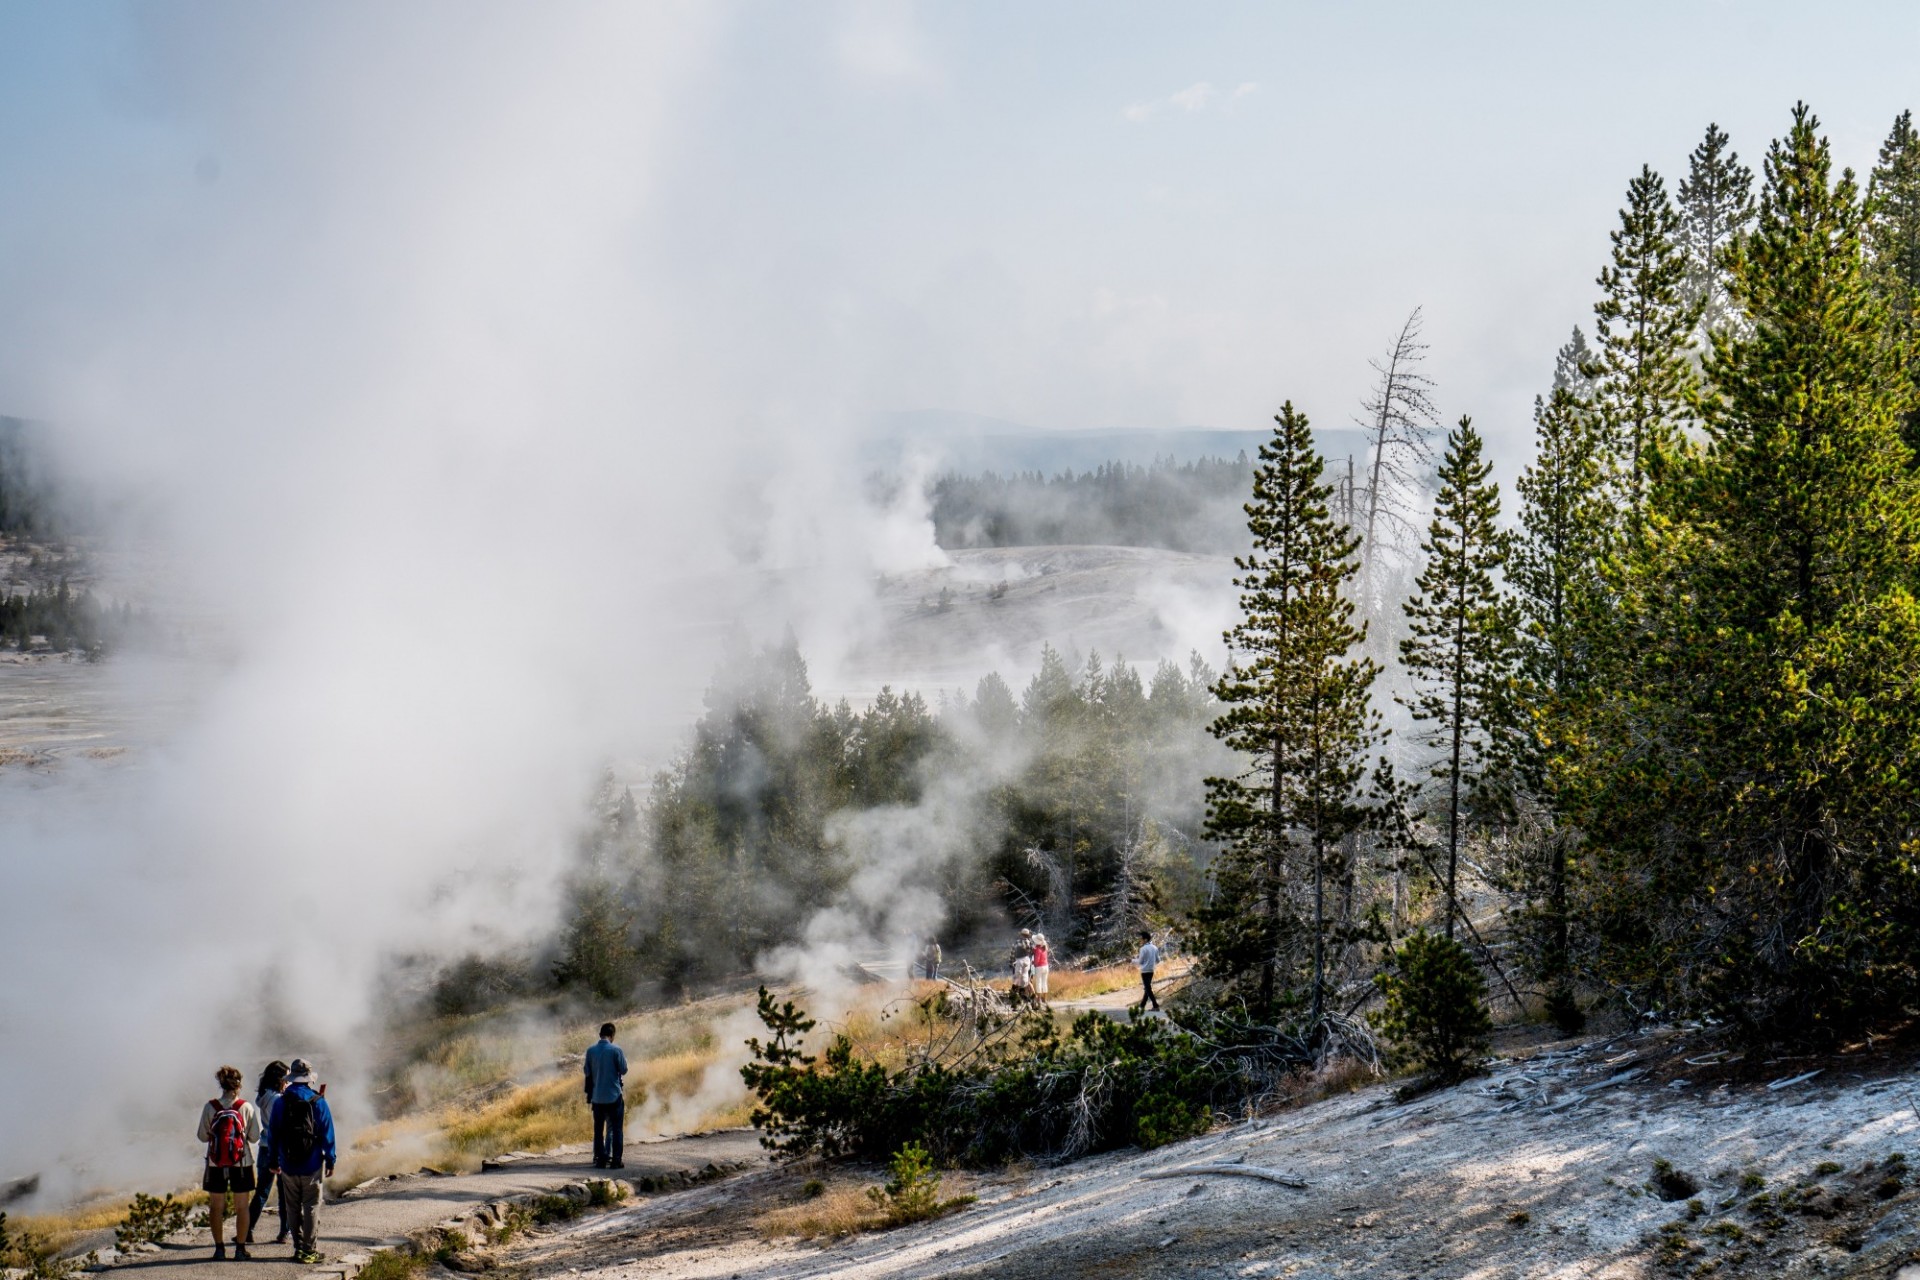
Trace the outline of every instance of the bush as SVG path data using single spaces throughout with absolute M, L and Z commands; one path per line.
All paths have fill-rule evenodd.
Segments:
M 405 1249 L 386 1249 L 377 1251 L 357 1274 L 357 1280 L 410 1280 L 427 1267 L 430 1260 L 425 1256 Z
M 568 1221 L 578 1216 L 582 1205 L 566 1195 L 548 1194 L 536 1197 L 528 1205 L 529 1218 L 533 1224 L 542 1226 Z
M 909 1143 L 894 1154 L 889 1163 L 889 1180 L 885 1187 L 870 1187 L 867 1194 L 883 1211 L 883 1226 L 899 1226 L 934 1218 L 974 1202 L 974 1196 L 964 1196 L 942 1201 L 939 1195 L 941 1179 L 926 1148 L 918 1143 Z
M 763 988 L 759 1015 L 773 1034 L 769 1042 L 748 1041 L 755 1058 L 741 1072 L 759 1102 L 751 1120 L 764 1131 L 762 1144 L 788 1158 L 814 1154 L 881 1160 L 918 1143 L 939 1163 L 996 1164 L 1023 1156 L 1068 1158 L 1129 1145 L 1156 1146 L 1206 1130 L 1216 1108 L 1236 1109 L 1273 1089 L 1285 1075 L 1311 1063 L 1312 1055 L 1298 1038 L 1221 1010 L 1184 1009 L 1162 1018 L 1119 1023 L 1098 1013 L 1084 1013 L 1063 1033 L 1043 1011 L 987 1024 L 979 1039 L 947 1059 L 934 1055 L 892 1073 L 877 1062 L 855 1060 L 850 1040 L 836 1035 L 819 1058 L 802 1053 L 799 1041 L 815 1024 L 790 1001 L 778 1006 Z
M 531 989 L 531 982 L 525 966 L 515 961 L 504 961 L 476 955 L 468 955 L 440 972 L 434 980 L 430 996 L 432 1011 L 443 1017 L 468 1016 L 504 1005 Z
M 1412 1063 L 1430 1073 L 1436 1082 L 1453 1082 L 1472 1074 L 1487 1047 L 1492 1025 L 1485 1006 L 1486 983 L 1468 952 L 1459 942 L 1421 930 L 1413 934 L 1393 955 L 1391 969 L 1375 978 L 1387 1002 L 1376 1023 Z
M 162 1199 L 138 1192 L 129 1206 L 125 1217 L 115 1230 L 116 1243 L 123 1250 L 140 1243 L 160 1243 L 168 1236 L 188 1227 L 191 1210 L 186 1204 L 175 1201 L 170 1192 Z

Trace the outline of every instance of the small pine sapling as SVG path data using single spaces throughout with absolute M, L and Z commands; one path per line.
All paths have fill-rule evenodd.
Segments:
M 1485 1004 L 1486 982 L 1465 947 L 1455 940 L 1419 930 L 1394 952 L 1391 970 L 1375 976 L 1386 1002 L 1376 1024 L 1413 1064 L 1428 1072 L 1432 1083 L 1451 1083 L 1474 1073 L 1479 1057 L 1485 1052 L 1492 1026 Z

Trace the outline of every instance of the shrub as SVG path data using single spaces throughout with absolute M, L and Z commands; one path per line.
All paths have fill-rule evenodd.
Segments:
M 524 963 L 469 954 L 439 973 L 432 986 L 430 1000 L 434 1012 L 443 1017 L 467 1016 L 498 1007 L 527 992 L 532 986 Z
M 528 1226 L 531 1220 L 529 1210 L 523 1205 L 514 1204 L 507 1207 L 499 1222 L 490 1232 L 491 1242 L 497 1245 L 506 1243 L 511 1240 Z
M 1098 1013 L 1084 1013 L 1063 1032 L 1044 1011 L 990 1024 L 983 1037 L 949 1059 L 929 1056 L 892 1073 L 877 1062 L 856 1060 L 849 1038 L 836 1035 L 819 1058 L 802 1053 L 799 1039 L 815 1025 L 790 1001 L 778 1006 L 763 988 L 759 1015 L 773 1034 L 768 1042 L 748 1041 L 755 1058 L 741 1073 L 758 1100 L 752 1122 L 764 1131 L 763 1144 L 788 1159 L 813 1154 L 883 1160 L 910 1143 L 922 1144 L 936 1161 L 984 1165 L 1024 1156 L 1070 1157 L 1129 1145 L 1156 1146 L 1206 1129 L 1216 1107 L 1235 1109 L 1273 1089 L 1285 1075 L 1310 1063 L 1313 1056 L 1298 1038 L 1220 1010 L 1186 1009 L 1162 1018 L 1119 1023 Z
M 570 1220 L 578 1216 L 582 1206 L 568 1196 L 557 1194 L 549 1194 L 536 1197 L 527 1206 L 530 1221 L 536 1225 L 549 1225 Z
M 1565 1035 L 1578 1034 L 1586 1025 L 1586 1015 L 1579 1007 L 1571 991 L 1564 987 L 1556 987 L 1546 998 L 1545 1011 L 1550 1022 Z
M 426 1256 L 404 1249 L 386 1249 L 375 1252 L 357 1274 L 357 1280 L 410 1280 L 427 1267 L 429 1260 Z
M 599 1179 L 588 1183 L 589 1204 L 595 1207 L 608 1207 L 618 1203 L 626 1196 L 628 1189 L 625 1183 L 610 1179 Z
M 470 1241 L 464 1232 L 458 1229 L 447 1229 L 440 1234 L 439 1240 L 432 1253 L 432 1259 L 442 1266 L 449 1266 L 470 1247 Z
M 186 1204 L 175 1201 L 171 1193 L 160 1199 L 143 1193 L 137 1193 L 128 1207 L 126 1216 L 115 1229 L 116 1244 L 123 1250 L 140 1243 L 161 1243 L 167 1236 L 188 1227 L 191 1210 Z
M 1452 1082 L 1471 1075 L 1487 1046 L 1492 1024 L 1485 1006 L 1486 982 L 1464 946 L 1450 939 L 1421 930 L 1411 935 L 1392 957 L 1391 969 L 1375 978 L 1385 998 L 1385 1006 L 1376 1023 L 1414 1064 L 1430 1073 L 1437 1082 Z
M 883 1208 L 886 1225 L 901 1225 L 924 1220 L 938 1213 L 941 1206 L 939 1195 L 941 1176 L 934 1168 L 929 1152 L 920 1143 L 909 1143 L 894 1154 L 889 1163 L 889 1180 L 885 1186 L 868 1188 L 868 1197 Z

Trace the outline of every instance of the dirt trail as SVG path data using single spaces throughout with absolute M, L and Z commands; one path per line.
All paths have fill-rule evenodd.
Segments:
M 240 1270 L 211 1260 L 211 1235 L 202 1228 L 170 1238 L 157 1253 L 136 1253 L 111 1267 L 116 1275 L 152 1274 L 151 1280 L 291 1280 L 329 1274 L 350 1275 L 373 1248 L 389 1245 L 483 1204 L 548 1192 L 589 1177 L 606 1176 L 593 1169 L 590 1150 L 569 1148 L 557 1153 L 512 1160 L 498 1168 L 471 1175 L 416 1175 L 369 1182 L 320 1207 L 318 1222 L 319 1244 L 327 1262 L 310 1267 L 292 1263 L 288 1245 L 257 1244 L 254 1260 Z M 699 1171 L 710 1163 L 763 1165 L 766 1157 L 752 1131 L 725 1132 L 627 1144 L 621 1177 L 631 1180 Z M 255 1234 L 258 1241 L 272 1240 L 278 1219 L 270 1214 Z
M 979 1204 L 936 1223 L 822 1245 L 763 1237 L 752 1222 L 761 1211 L 799 1201 L 806 1170 L 770 1170 L 639 1203 L 534 1241 L 503 1260 L 537 1277 L 578 1270 L 599 1280 L 657 1277 L 932 1277 L 1059 1278 L 1175 1275 L 1590 1280 L 1712 1274 L 1718 1277 L 1848 1276 L 1920 1280 L 1920 1193 L 1895 1156 L 1920 1160 L 1920 1082 L 1911 1063 L 1856 1075 L 1833 1066 L 1808 1080 L 1787 1063 L 1776 1080 L 1725 1081 L 1715 1060 L 1689 1064 L 1687 1042 L 1667 1033 L 1563 1044 L 1497 1065 L 1490 1076 L 1402 1105 L 1383 1084 L 1157 1150 L 1112 1153 L 1062 1167 L 1017 1169 L 970 1182 Z M 1304 1191 L 1240 1177 L 1188 1176 L 1146 1181 L 1142 1175 L 1236 1160 L 1300 1176 Z M 1655 1184 L 1657 1159 L 1699 1185 L 1670 1203 Z

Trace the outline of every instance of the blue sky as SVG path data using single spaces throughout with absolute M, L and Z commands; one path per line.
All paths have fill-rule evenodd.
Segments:
M 1328 426 L 1350 414 L 1375 353 L 1411 306 L 1424 305 L 1443 412 L 1472 412 L 1510 459 L 1525 443 L 1527 408 L 1569 326 L 1585 322 L 1621 190 L 1642 161 L 1676 179 L 1707 121 L 1718 121 L 1754 165 L 1799 97 L 1815 105 L 1844 160 L 1863 166 L 1915 89 L 1920 7 L 1899 4 L 1806 6 L 1698 0 L 1670 4 L 754 5 L 706 9 L 673 31 L 672 83 L 648 104 L 659 125 L 644 159 L 608 149 L 605 164 L 645 166 L 649 193 L 627 246 L 634 285 L 665 305 L 680 340 L 728 352 L 722 374 L 741 414 L 850 416 L 886 409 L 949 408 L 1053 427 L 1258 425 L 1288 396 Z M 15 3 L 0 7 L 0 159 L 13 194 L 0 208 L 0 409 L 41 414 L 63 403 L 48 368 L 71 363 L 73 340 L 166 293 L 156 262 L 234 271 L 234 253 L 296 252 L 313 220 L 357 186 L 403 207 L 419 190 L 392 175 L 453 138 L 482 164 L 499 123 L 438 116 L 434 84 L 450 62 L 537 88 L 569 79 L 569 46 L 488 39 L 489 26 L 522 31 L 544 10 L 562 27 L 580 8 L 361 7 Z M 339 285 L 381 264 L 346 253 L 329 267 Z M 167 304 L 246 309 L 245 289 Z M 629 111 L 619 99 L 568 109 Z

